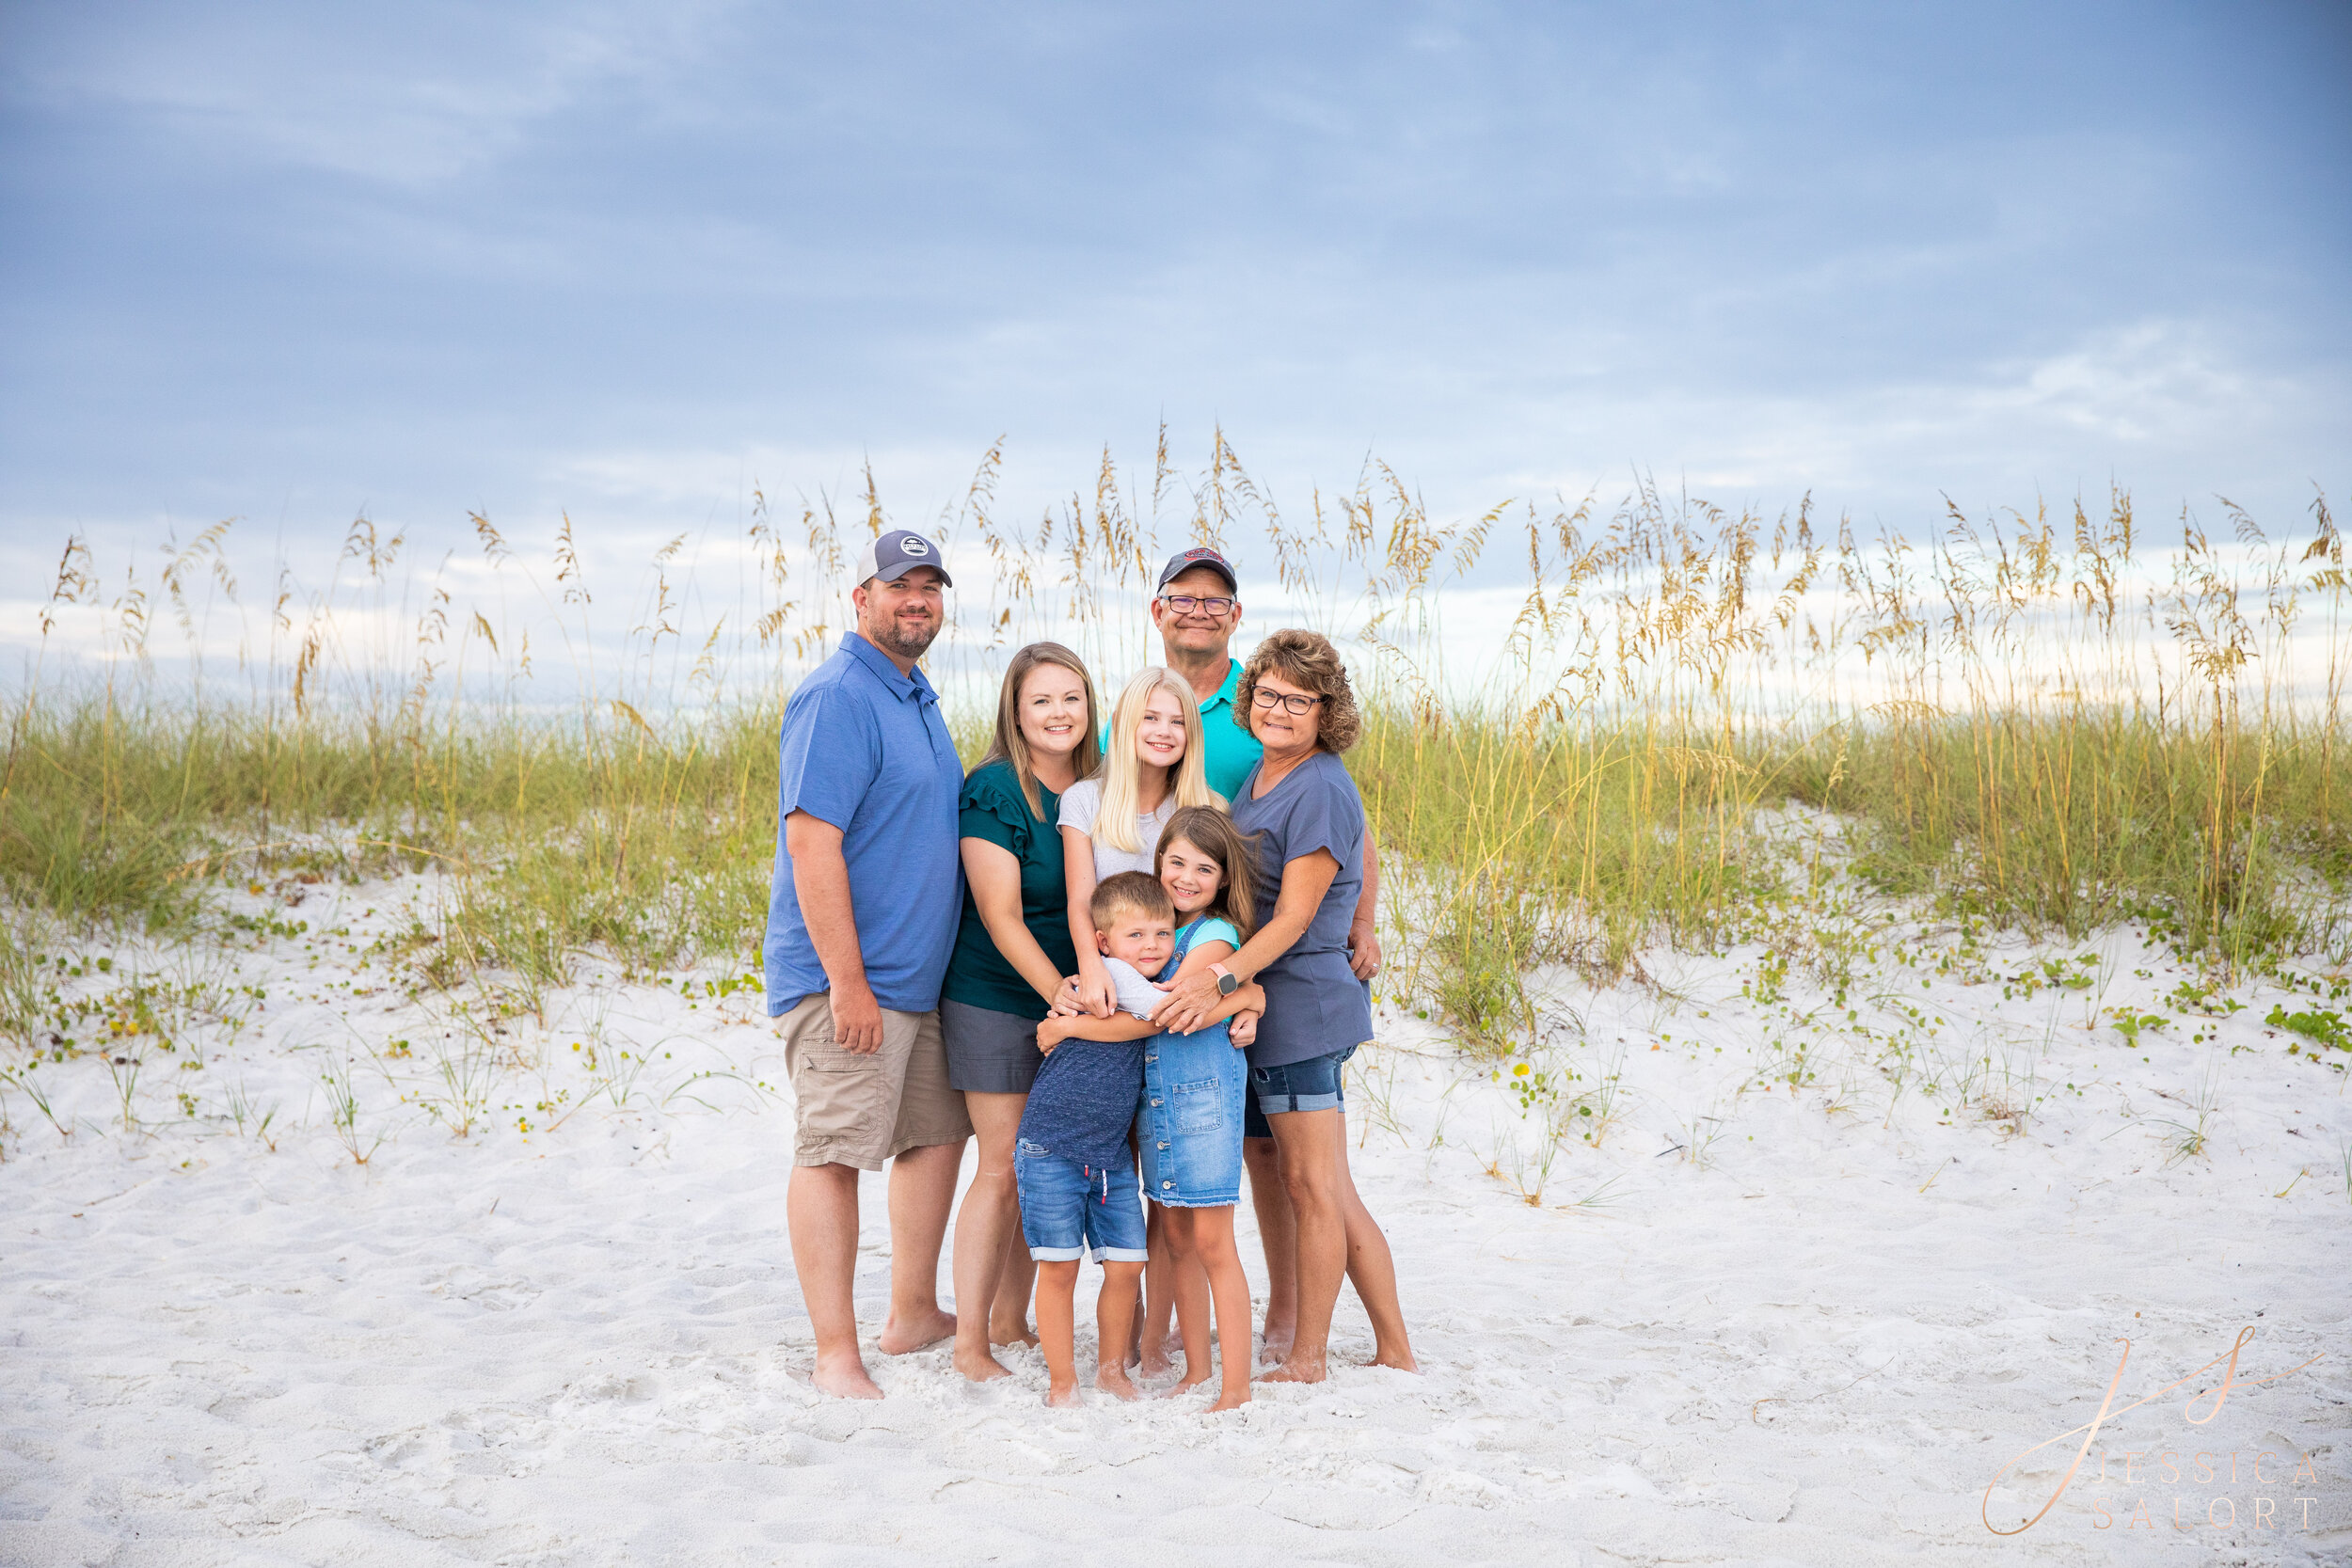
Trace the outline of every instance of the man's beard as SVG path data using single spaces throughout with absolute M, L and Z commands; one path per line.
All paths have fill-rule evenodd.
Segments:
M 920 658 L 935 640 L 944 623 L 941 619 L 933 618 L 919 631 L 902 627 L 897 616 L 891 616 L 866 632 L 866 637 L 884 652 L 910 661 Z

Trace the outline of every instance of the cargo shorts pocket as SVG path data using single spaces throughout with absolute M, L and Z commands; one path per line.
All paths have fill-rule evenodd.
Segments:
M 797 1051 L 792 1079 L 797 1103 L 796 1122 L 800 1140 L 803 1146 L 867 1143 L 886 1136 L 892 1106 L 886 1053 L 851 1053 L 826 1040 Z

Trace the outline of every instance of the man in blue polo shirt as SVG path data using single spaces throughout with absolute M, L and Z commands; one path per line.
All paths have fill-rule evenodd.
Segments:
M 937 1304 L 938 1259 L 964 1142 L 972 1131 L 960 1095 L 950 1087 L 936 1009 L 961 912 L 958 799 L 964 773 L 918 660 L 942 628 L 947 578 L 937 546 L 912 531 L 887 531 L 863 551 L 852 596 L 857 628 L 791 695 L 781 728 L 778 848 L 763 953 L 769 1014 L 777 1019 L 796 1102 L 795 1151 L 787 1211 L 795 1267 L 816 1338 L 816 1386 L 840 1398 L 882 1398 L 861 1359 L 852 1291 L 857 1254 L 859 1174 L 891 1162 L 892 1305 L 878 1342 L 885 1354 L 906 1354 L 952 1336 L 955 1320 Z

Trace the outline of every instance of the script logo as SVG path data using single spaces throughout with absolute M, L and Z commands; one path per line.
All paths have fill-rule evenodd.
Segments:
M 2144 1398 L 2120 1406 L 2114 1403 L 2132 1348 L 2129 1338 L 2119 1339 L 2123 1349 L 2098 1412 L 2090 1421 L 2044 1440 L 2014 1455 L 1988 1483 L 1979 1513 L 1989 1531 L 2001 1536 L 2020 1535 L 2048 1514 L 2073 1484 L 2102 1427 L 2125 1413 L 2156 1401 L 2215 1367 L 2227 1364 L 2219 1385 L 2191 1395 L 2182 1412 L 2189 1425 L 2206 1426 L 2219 1415 L 2233 1388 L 2276 1382 L 2324 1358 L 2318 1354 L 2295 1368 L 2264 1377 L 2238 1376 L 2238 1357 L 2256 1334 L 2251 1325 L 2243 1328 L 2230 1351 Z M 2079 1433 L 2082 1440 L 2072 1462 L 2040 1510 L 2011 1528 L 1994 1525 L 1990 1511 L 1994 1492 L 2003 1478 L 2031 1455 Z M 2160 1467 L 2170 1471 L 2168 1481 L 2179 1480 L 2179 1454 L 2169 1449 L 2160 1454 L 2133 1451 L 2125 1454 L 2125 1482 L 2135 1481 L 2141 1460 L 2152 1472 Z M 2296 1455 L 2299 1462 L 2291 1477 L 2263 1474 L 2263 1461 L 2275 1458 L 2284 1466 L 2284 1456 L 2266 1450 L 2255 1456 L 2252 1471 L 2258 1482 L 2317 1481 L 2309 1455 Z M 2234 1497 L 2214 1497 L 2207 1505 L 2207 1522 L 2217 1527 L 2236 1524 Z M 2256 1497 L 2253 1523 L 2259 1528 L 2276 1528 L 2274 1497 Z M 2201 1484 L 2212 1482 L 2217 1469 L 2214 1454 L 2199 1453 L 2195 1461 L 2203 1474 Z M 2139 1502 L 2129 1528 L 2152 1528 L 2144 1499 Z M 2100 1501 L 2098 1528 L 2111 1528 L 2111 1513 Z M 2180 1523 L 2178 1497 L 2174 1498 L 2173 1528 L 2195 1528 L 2195 1523 Z M 2236 1481 L 2237 1456 L 2233 1450 L 2228 1456 L 2232 1482 Z M 2312 1497 L 2294 1499 L 2302 1502 L 2306 1528 Z M 2231 1506 L 2228 1521 L 2215 1516 L 2224 1501 Z M 2196 1406 L 2210 1395 L 2212 1407 L 2200 1416 Z M 2102 1450 L 2099 1480 L 2106 1480 L 2106 1454 Z

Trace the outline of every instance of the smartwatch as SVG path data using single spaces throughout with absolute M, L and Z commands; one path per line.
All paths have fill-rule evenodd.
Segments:
M 1213 963 L 1209 969 L 1217 978 L 1219 996 L 1229 996 L 1238 990 L 1242 981 L 1221 963 Z

